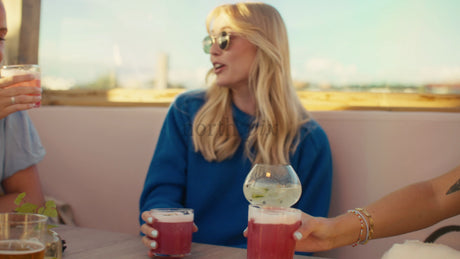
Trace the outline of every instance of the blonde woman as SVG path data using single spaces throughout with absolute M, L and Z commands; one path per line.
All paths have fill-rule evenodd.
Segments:
M 239 3 L 219 6 L 210 13 L 207 19 L 208 36 L 203 41 L 204 52 L 209 53 L 212 66 L 207 78 L 210 87 L 205 91 L 191 91 L 179 96 L 171 106 L 165 120 L 147 176 L 140 201 L 141 223 L 153 220 L 147 210 L 159 207 L 183 207 L 194 208 L 195 222 L 199 229 L 192 238 L 195 242 L 244 247 L 247 242 L 242 233 L 247 225 L 248 203 L 243 194 L 243 181 L 254 163 L 281 164 L 291 164 L 298 174 L 303 187 L 301 199 L 294 206 L 310 214 L 327 216 L 329 205 L 332 173 L 331 154 L 327 136 L 319 124 L 310 117 L 297 96 L 291 78 L 287 32 L 283 21 L 277 10 L 269 5 L 261 3 Z M 142 240 L 149 249 L 156 249 L 159 244 L 154 240 L 160 233 L 144 223 L 140 230 L 146 235 Z

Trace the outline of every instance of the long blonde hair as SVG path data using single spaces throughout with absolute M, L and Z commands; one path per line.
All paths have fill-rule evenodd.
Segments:
M 291 77 L 288 41 L 286 27 L 278 11 L 272 6 L 262 3 L 239 3 L 218 6 L 207 16 L 207 29 L 210 33 L 212 21 L 219 16 L 227 16 L 231 30 L 245 38 L 257 47 L 257 53 L 249 74 L 249 80 L 248 85 L 256 100 L 256 114 L 245 147 L 245 151 L 250 160 L 255 163 L 288 164 L 290 154 L 297 146 L 300 128 L 310 117 L 308 113 L 303 107 L 295 91 Z M 193 123 L 193 140 L 195 151 L 200 152 L 207 161 L 221 161 L 231 157 L 236 151 L 241 141 L 233 121 L 231 89 L 216 85 L 213 70 L 208 71 L 207 82 L 211 81 L 211 85 L 206 94 L 207 101 L 198 112 Z

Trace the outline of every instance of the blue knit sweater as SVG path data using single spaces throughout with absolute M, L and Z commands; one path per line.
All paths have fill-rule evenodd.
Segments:
M 221 162 L 207 162 L 201 154 L 194 151 L 191 132 L 194 117 L 205 101 L 205 91 L 189 91 L 177 97 L 175 101 L 171 106 L 165 119 L 145 181 L 144 187 L 140 200 L 140 212 L 161 207 L 185 207 L 194 209 L 195 217 L 195 222 L 200 230 L 192 235 L 195 242 L 240 247 L 246 247 L 246 239 L 242 233 L 247 226 L 248 214 L 248 202 L 243 195 L 243 185 L 245 178 L 251 167 L 251 163 L 244 153 L 244 144 L 240 145 L 234 156 Z M 316 121 L 310 119 L 301 129 L 301 140 L 295 152 L 290 159 L 290 163 L 298 175 L 303 187 L 301 199 L 294 206 L 314 216 L 327 216 L 330 200 L 332 173 L 332 162 L 330 148 L 326 134 Z M 239 133 L 244 143 L 248 135 L 253 117 L 233 106 L 233 119 Z M 199 126 L 204 129 L 206 125 Z

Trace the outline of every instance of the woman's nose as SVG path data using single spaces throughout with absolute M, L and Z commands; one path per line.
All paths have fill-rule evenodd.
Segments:
M 218 42 L 213 42 L 215 43 L 212 43 L 210 50 L 210 54 L 213 55 L 219 55 L 222 51 L 219 47 L 217 43 Z

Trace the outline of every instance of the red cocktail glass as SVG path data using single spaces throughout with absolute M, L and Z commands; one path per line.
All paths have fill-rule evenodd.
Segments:
M 152 226 L 154 228 L 158 231 L 159 235 L 156 239 L 158 246 L 153 251 L 156 256 L 169 257 L 182 257 L 191 254 L 191 249 L 193 226 L 193 209 L 175 208 L 160 208 L 151 210 L 151 213 L 154 219 Z
M 253 205 L 249 205 L 248 229 L 247 258 L 250 259 L 292 259 L 294 254 L 296 242 L 293 237 L 293 233 L 298 229 L 301 223 L 301 211 L 293 208 L 285 208 L 263 207 Z

